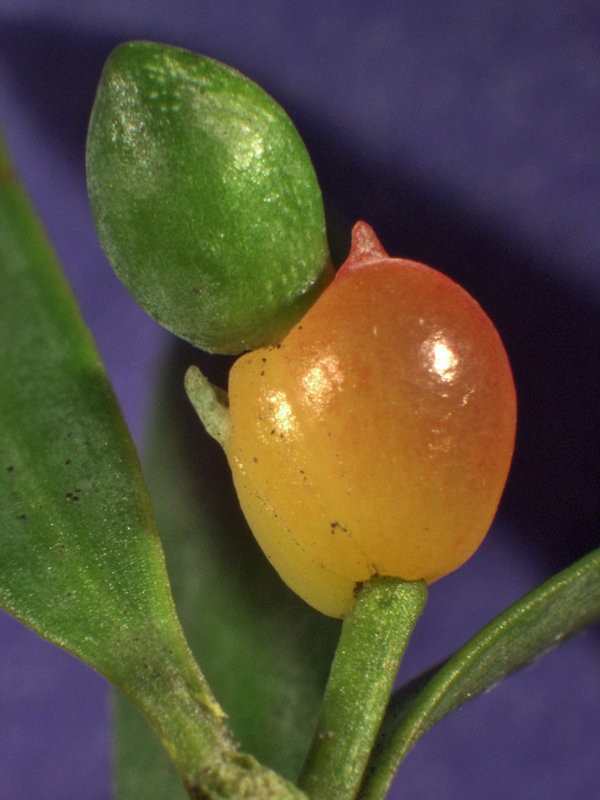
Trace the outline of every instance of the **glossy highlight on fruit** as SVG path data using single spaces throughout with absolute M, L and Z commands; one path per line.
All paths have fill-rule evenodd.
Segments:
M 88 130 L 86 164 L 90 205 L 101 245 L 119 278 L 152 317 L 180 337 L 207 351 L 234 354 L 277 341 L 297 322 L 332 277 L 321 194 L 310 158 L 296 128 L 281 107 L 251 80 L 221 62 L 181 49 L 150 42 L 129 42 L 116 47 L 106 63 L 98 87 Z
M 326 614 L 343 618 L 351 609 L 356 585 L 377 575 L 432 582 L 461 566 L 479 546 L 495 515 L 512 458 L 516 420 L 515 390 L 508 359 L 496 329 L 475 300 L 452 280 L 425 265 L 388 256 L 367 224 L 355 225 L 351 253 L 334 280 L 278 347 L 264 348 L 241 356 L 231 370 L 229 385 L 229 426 L 223 441 L 240 502 L 255 537 L 281 577 L 310 604 Z

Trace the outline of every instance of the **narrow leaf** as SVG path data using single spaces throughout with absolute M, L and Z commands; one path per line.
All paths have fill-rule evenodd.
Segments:
M 3 381 L 0 396 L 0 603 L 10 613 L 51 641 L 79 656 L 119 686 L 147 716 L 184 775 L 193 780 L 193 769 L 230 747 L 220 711 L 193 659 L 176 618 L 160 544 L 134 447 L 127 433 L 104 369 L 42 230 L 11 169 L 6 152 L 0 142 L 0 372 Z
M 430 672 L 398 692 L 391 701 L 366 779 L 359 795 L 360 800 L 379 800 L 385 796 L 401 761 L 416 742 L 434 723 L 467 701 L 493 686 L 505 677 L 530 663 L 575 633 L 600 621 L 600 548 L 547 581 L 513 605 L 486 626 L 445 663 L 439 670 Z

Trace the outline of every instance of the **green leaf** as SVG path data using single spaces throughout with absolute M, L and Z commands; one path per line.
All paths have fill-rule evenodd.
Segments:
M 0 396 L 0 602 L 4 608 L 43 636 L 80 657 L 120 687 L 151 722 L 184 778 L 193 784 L 202 768 L 235 753 L 219 709 L 187 646 L 174 609 L 161 548 L 137 458 L 97 352 L 42 231 L 12 171 L 5 151 L 0 143 L 0 372 L 3 381 Z
M 171 625 L 172 612 L 160 548 L 135 453 L 98 356 L 51 251 L 3 154 L 0 177 L 0 266 L 3 286 L 0 295 L 0 368 L 3 384 L 0 400 L 0 492 L 1 504 L 0 597 L 6 609 L 48 638 L 75 653 L 106 674 L 119 680 L 128 666 L 126 656 L 120 657 L 123 643 L 138 626 L 148 634 L 154 628 Z
M 312 303 L 331 276 L 321 194 L 308 153 L 294 125 L 278 104 L 252 81 L 224 64 L 184 50 L 148 42 L 131 42 L 119 46 L 109 58 L 102 74 L 90 121 L 87 152 L 88 191 L 100 241 L 118 276 L 152 317 L 179 336 L 208 351 L 233 354 L 275 341 L 290 329 Z
M 183 389 L 183 376 L 191 360 L 199 361 L 199 354 L 183 345 L 160 382 L 162 387 L 146 461 L 146 474 L 163 540 L 177 608 L 187 636 L 216 695 L 228 713 L 232 730 L 244 749 L 291 780 L 297 776 L 310 741 L 340 628 L 339 623 L 314 612 L 284 585 L 257 546 L 238 507 L 225 457 L 216 442 L 205 433 Z M 169 768 L 149 737 L 136 724 L 128 707 L 117 705 L 117 781 L 120 800 L 138 800 L 135 787 L 141 779 L 149 789 L 145 800 L 174 800 L 179 797 L 169 780 Z M 224 360 L 200 356 L 202 370 L 217 383 L 222 382 L 229 364 Z M 136 756 L 127 755 L 133 746 Z
M 600 622 L 600 549 L 596 549 L 570 567 L 559 573 L 517 602 L 487 625 L 436 671 L 431 671 L 399 691 L 391 701 L 366 779 L 358 796 L 362 800 L 379 800 L 385 796 L 400 762 L 420 737 L 437 721 L 467 701 L 493 686 L 505 677 L 532 662 L 570 636 L 584 628 Z

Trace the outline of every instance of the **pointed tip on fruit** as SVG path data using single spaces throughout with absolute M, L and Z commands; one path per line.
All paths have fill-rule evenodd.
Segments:
M 363 221 L 357 221 L 353 227 L 352 231 L 351 246 L 349 254 L 346 260 L 340 269 L 338 275 L 348 272 L 374 261 L 389 258 L 388 252 L 384 249 L 373 229 L 369 224 Z
M 374 257 L 378 258 L 382 257 L 389 258 L 388 253 L 383 247 L 372 227 L 367 223 L 363 221 L 357 221 L 353 227 L 352 234 L 351 255 L 358 257 Z

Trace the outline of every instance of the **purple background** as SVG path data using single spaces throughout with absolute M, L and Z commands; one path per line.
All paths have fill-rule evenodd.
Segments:
M 137 444 L 142 445 L 152 379 L 171 339 L 143 314 L 116 281 L 97 244 L 87 208 L 83 164 L 86 121 L 102 62 L 116 43 L 137 37 L 182 45 L 232 64 L 267 88 L 293 116 L 312 153 L 333 218 L 348 232 L 349 224 L 361 217 L 372 223 L 391 253 L 429 262 L 453 276 L 474 294 L 498 325 L 513 363 L 520 401 L 520 426 L 515 464 L 497 523 L 478 555 L 461 572 L 435 586 L 404 671 L 408 675 L 447 654 L 508 603 L 598 543 L 597 398 L 600 231 L 600 4 L 585 1 L 399 2 L 245 2 L 190 0 L 0 0 L 0 117 L 19 170 L 42 217 L 95 336 Z M 600 643 L 597 629 L 577 638 L 436 726 L 409 756 L 394 787 L 393 798 L 552 800 L 589 800 L 600 792 Z M 108 800 L 110 793 L 109 691 L 104 681 L 77 661 L 0 614 L 0 797 L 4 800 Z

